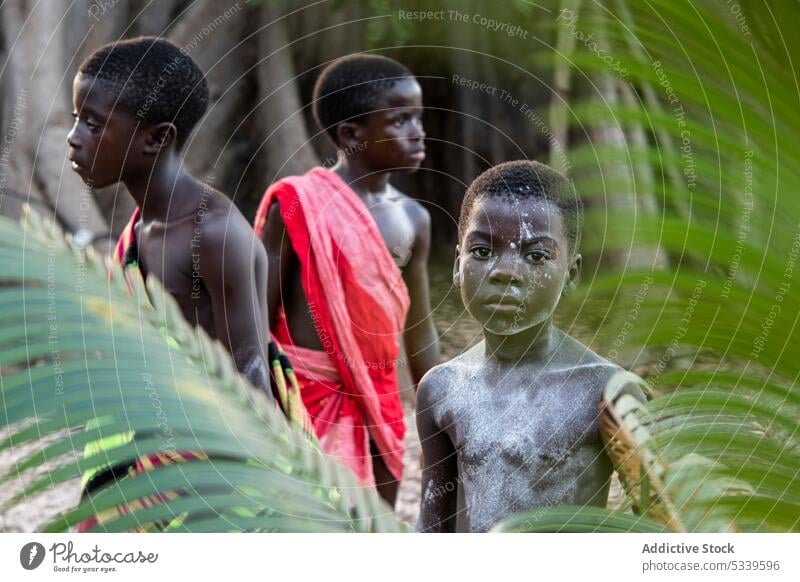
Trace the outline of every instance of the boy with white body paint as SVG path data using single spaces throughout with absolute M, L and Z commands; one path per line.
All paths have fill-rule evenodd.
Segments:
M 453 277 L 466 307 L 483 328 L 484 341 L 453 360 L 430 370 L 418 387 L 417 422 L 423 450 L 422 507 L 417 529 L 425 532 L 486 531 L 505 518 L 522 511 L 559 505 L 606 505 L 612 465 L 603 448 L 598 425 L 599 406 L 606 381 L 620 369 L 552 325 L 552 317 L 560 298 L 575 289 L 582 260 L 576 249 L 581 206 L 565 176 L 538 162 L 520 161 L 498 165 L 477 178 L 469 188 L 462 206 Z

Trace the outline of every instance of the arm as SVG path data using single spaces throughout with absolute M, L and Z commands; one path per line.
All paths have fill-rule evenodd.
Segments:
M 429 213 L 417 204 L 413 203 L 415 207 L 411 213 L 417 235 L 411 258 L 407 267 L 404 271 L 404 279 L 410 295 L 410 305 L 405 327 L 404 340 L 413 382 L 418 384 L 427 371 L 440 363 L 440 354 L 438 342 L 438 334 L 432 319 L 429 294 L 428 260 L 431 238 L 431 226 Z
M 259 289 L 264 289 L 268 271 L 267 263 L 263 248 L 253 234 L 249 225 L 242 219 L 229 221 L 227 215 L 208 215 L 204 224 L 200 246 L 203 268 L 203 282 L 211 299 L 215 336 L 230 352 L 239 371 L 255 386 L 262 389 L 271 397 L 267 350 L 268 343 L 267 332 L 264 323 L 268 315 L 266 301 Z
M 455 532 L 457 507 L 458 473 L 455 450 L 449 437 L 436 423 L 433 411 L 436 404 L 431 395 L 435 382 L 428 374 L 419 384 L 416 419 L 419 436 L 422 447 L 422 460 L 423 464 L 421 485 L 422 489 L 420 514 L 416 528 L 418 532 Z
M 267 309 L 270 316 L 269 322 L 271 330 L 274 325 L 277 314 L 282 303 L 283 287 L 289 280 L 289 274 L 293 259 L 293 251 L 286 233 L 286 229 L 280 213 L 280 204 L 276 201 L 270 207 L 262 236 L 262 241 L 266 250 L 269 266 L 269 273 L 267 285 Z

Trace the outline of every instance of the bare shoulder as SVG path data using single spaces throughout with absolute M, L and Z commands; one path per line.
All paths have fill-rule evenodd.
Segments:
M 428 371 L 419 382 L 417 392 L 417 411 L 430 411 L 447 396 L 448 390 L 457 374 L 455 367 L 451 361 L 435 366 Z
M 418 386 L 417 401 L 418 410 L 423 406 L 430 407 L 435 407 L 442 404 L 447 398 L 451 394 L 471 376 L 475 374 L 480 365 L 479 357 L 483 352 L 482 343 L 446 362 L 433 367 L 424 375 Z
M 211 250 L 215 249 L 220 254 L 232 252 L 248 253 L 252 256 L 259 256 L 265 252 L 263 246 L 256 236 L 250 224 L 236 206 L 222 193 L 215 190 L 211 191 L 206 190 L 199 206 L 195 220 L 195 233 L 202 248 Z
M 415 230 L 418 234 L 429 229 L 431 221 L 430 214 L 426 208 L 421 203 L 402 192 L 391 185 L 393 200 L 400 204 L 407 216 L 415 226 Z
M 609 380 L 616 374 L 623 371 L 621 367 L 596 353 L 583 343 L 563 332 L 559 332 L 561 335 L 557 359 L 554 363 L 557 370 L 564 373 L 568 373 L 571 379 L 579 383 L 593 392 L 602 393 Z

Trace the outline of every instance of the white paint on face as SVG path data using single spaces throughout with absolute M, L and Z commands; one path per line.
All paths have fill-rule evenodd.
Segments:
M 527 220 L 520 220 L 520 234 L 522 239 L 529 239 L 533 237 L 533 232 L 530 225 Z

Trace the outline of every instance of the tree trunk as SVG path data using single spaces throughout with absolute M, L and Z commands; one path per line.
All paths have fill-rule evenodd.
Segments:
M 197 0 L 185 11 L 169 32 L 169 39 L 184 50 L 204 72 L 209 87 L 210 99 L 208 111 L 186 143 L 185 162 L 190 171 L 200 179 L 223 189 L 235 188 L 239 177 L 227 175 L 227 171 L 236 167 L 237 145 L 243 133 L 240 123 L 247 108 L 244 99 L 249 46 L 245 39 L 248 19 L 252 18 L 256 10 L 243 4 L 222 4 L 213 0 Z M 236 192 L 230 191 L 229 195 L 234 196 Z
M 284 14 L 272 1 L 261 7 L 260 21 L 262 25 L 257 35 L 258 47 L 257 79 L 259 91 L 256 104 L 257 118 L 257 127 L 260 132 L 260 139 L 253 155 L 262 160 L 265 173 L 264 187 L 284 176 L 302 174 L 320 162 L 310 143 L 302 111 L 292 59 L 290 41 L 286 32 Z
M 691 214 L 687 205 L 683 204 L 674 194 L 683 190 L 685 185 L 680 172 L 674 163 L 666 163 L 663 167 L 663 171 L 670 185 L 673 194 L 663 196 L 663 202 L 664 208 L 668 213 L 689 218 Z M 640 88 L 643 96 L 644 104 L 650 112 L 658 115 L 664 112 L 664 108 L 653 86 L 643 81 Z M 671 157 L 676 156 L 677 148 L 669 132 L 662 129 L 656 129 L 655 134 L 660 148 Z M 627 46 L 628 50 L 642 63 L 649 63 L 650 60 L 637 40 L 626 34 Z M 631 31 L 635 30 L 633 18 L 627 5 L 624 1 L 617 1 L 616 5 L 621 22 Z M 690 257 L 682 257 L 680 253 L 667 251 L 666 256 L 669 264 L 676 269 L 681 263 L 693 261 Z M 656 208 L 657 213 L 661 214 L 661 208 Z M 658 206 L 655 199 L 653 201 L 654 206 Z M 655 193 L 655 187 L 651 192 Z
M 65 50 L 74 43 L 66 39 L 81 37 L 88 31 L 88 21 L 84 28 L 76 30 L 69 27 L 72 21 L 65 12 L 70 5 L 48 3 L 8 2 L 0 14 L 6 44 L 14 49 L 8 51 L 2 76 L 4 91 L 4 132 L 8 149 L 8 185 L 34 199 L 40 199 L 52 209 L 50 216 L 69 232 L 84 228 L 99 234 L 107 231 L 106 221 L 98 209 L 92 194 L 67 164 L 65 138 L 71 127 L 71 80 L 69 76 L 76 53 Z
M 649 160 L 645 158 L 638 158 L 637 155 L 646 151 L 649 146 L 647 136 L 644 129 L 640 123 L 636 123 L 627 129 L 629 148 L 634 179 L 634 187 L 637 209 L 643 216 L 656 217 L 660 214 L 659 206 L 655 197 L 656 179 L 652 166 Z M 659 247 L 655 247 L 645 254 L 640 251 L 642 261 L 646 261 L 650 255 L 653 261 L 650 266 L 654 269 L 658 269 L 668 266 L 668 255 Z M 640 107 L 640 105 L 632 88 L 625 81 L 618 81 L 618 86 L 624 103 L 630 108 Z
M 563 173 L 568 173 L 568 163 L 565 158 L 565 153 L 569 147 L 568 136 L 569 127 L 568 120 L 568 105 L 571 99 L 571 86 L 572 66 L 569 60 L 575 49 L 575 37 L 563 26 L 557 26 L 556 39 L 555 67 L 553 80 L 554 90 L 551 101 L 550 116 L 550 127 L 553 139 L 550 145 L 550 152 L 549 159 L 551 167 Z M 576 14 L 580 11 L 581 0 L 562 0 L 561 8 Z

